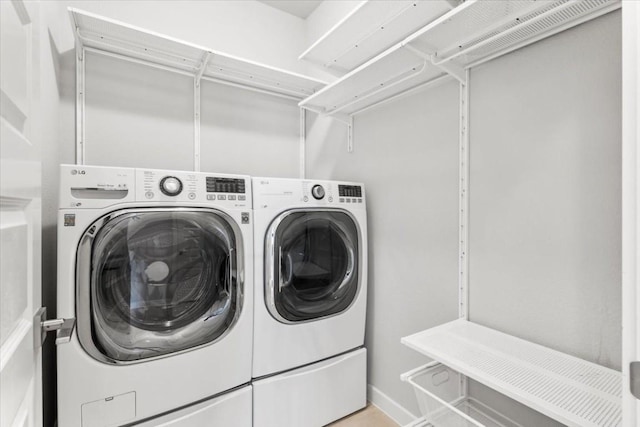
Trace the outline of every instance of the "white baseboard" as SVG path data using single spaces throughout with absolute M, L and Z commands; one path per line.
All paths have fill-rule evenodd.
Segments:
M 368 383 L 367 388 L 367 395 L 368 401 L 379 409 L 401 426 L 408 424 L 415 420 L 417 417 L 399 404 L 381 391 Z

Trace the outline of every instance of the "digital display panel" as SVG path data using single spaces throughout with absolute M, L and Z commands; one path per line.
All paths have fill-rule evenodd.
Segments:
M 207 177 L 206 182 L 207 192 L 210 193 L 214 192 L 217 193 L 245 193 L 245 183 L 244 179 L 227 178 L 213 177 Z
M 359 186 L 339 185 L 339 196 L 344 197 L 362 197 L 362 188 Z

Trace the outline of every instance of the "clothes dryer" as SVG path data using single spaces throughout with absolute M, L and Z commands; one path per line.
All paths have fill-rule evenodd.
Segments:
M 366 352 L 363 346 L 366 313 L 367 271 L 366 203 L 363 185 L 356 183 L 268 178 L 253 178 L 255 233 L 255 289 L 253 381 L 254 393 L 254 427 L 321 426 L 364 407 L 366 403 Z
M 230 413 L 239 413 L 233 425 L 250 427 L 251 423 L 251 371 L 253 284 L 253 240 L 250 178 L 245 176 L 123 168 L 62 165 L 58 238 L 58 317 L 77 319 L 77 326 L 71 336 L 57 338 L 58 425 L 66 427 L 94 427 L 128 425 L 157 417 L 180 408 L 180 417 L 171 417 L 165 424 L 178 427 L 197 426 L 204 410 L 214 426 L 218 415 L 228 424 Z M 227 397 L 223 392 L 234 390 Z

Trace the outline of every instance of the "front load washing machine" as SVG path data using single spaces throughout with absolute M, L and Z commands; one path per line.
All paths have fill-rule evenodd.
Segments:
M 66 427 L 99 427 L 129 425 L 144 422 L 150 425 L 199 426 L 204 416 L 213 426 L 219 421 L 226 425 L 251 426 L 251 370 L 253 283 L 253 240 L 250 177 L 219 174 L 67 165 L 62 164 L 58 237 L 58 316 L 76 319 L 76 329 L 70 336 L 57 338 L 58 425 Z M 177 416 L 166 415 L 177 410 Z
M 268 178 L 253 178 L 255 249 L 255 289 L 253 381 L 255 427 L 308 427 L 321 426 L 364 407 L 366 403 L 366 352 L 364 346 L 367 282 L 367 246 L 365 194 L 363 185 L 355 183 Z

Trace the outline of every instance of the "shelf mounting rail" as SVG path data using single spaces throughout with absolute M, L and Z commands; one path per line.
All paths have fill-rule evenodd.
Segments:
M 201 84 L 201 80 L 209 61 L 213 54 L 211 51 L 204 53 L 201 63 L 194 77 L 194 171 L 199 172 L 201 169 Z
M 76 96 L 76 115 L 75 119 L 76 133 L 76 164 L 84 164 L 85 156 L 85 75 L 85 60 L 84 49 L 79 34 L 79 29 L 74 27 L 75 48 Z

